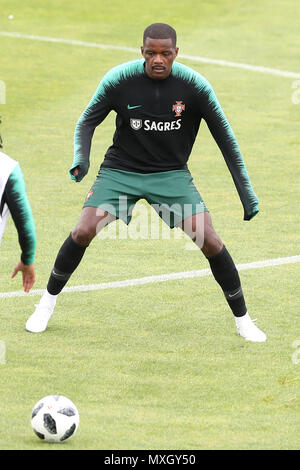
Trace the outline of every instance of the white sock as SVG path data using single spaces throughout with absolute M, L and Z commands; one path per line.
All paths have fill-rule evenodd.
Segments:
M 246 321 L 244 320 L 248 321 L 250 320 L 251 322 L 251 319 L 247 311 L 246 314 L 240 317 L 235 317 L 236 326 L 238 327 L 243 323 Z
M 42 305 L 48 306 L 55 307 L 58 295 L 54 295 L 50 294 L 46 289 L 40 300 L 39 304 Z

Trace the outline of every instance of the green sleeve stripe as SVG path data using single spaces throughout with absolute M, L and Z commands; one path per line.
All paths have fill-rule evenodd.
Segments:
M 124 63 L 113 68 L 108 72 L 104 76 L 97 88 L 95 93 L 92 98 L 88 106 L 88 108 L 92 106 L 100 100 L 106 95 L 108 90 L 115 87 L 122 81 L 143 73 L 144 69 L 143 65 L 144 63 L 144 59 L 139 59 Z
M 183 64 L 179 63 L 175 61 L 173 64 L 172 69 L 172 74 L 177 77 L 182 79 L 182 80 L 190 82 L 195 87 L 198 92 L 202 92 L 205 88 L 209 88 L 210 86 L 209 82 L 199 73 L 187 66 Z
M 224 157 L 245 210 L 246 217 L 253 212 L 258 203 L 258 199 L 252 187 L 248 173 L 235 135 L 230 125 L 210 83 L 202 75 L 185 65 L 175 62 L 173 64 L 172 73 L 176 76 L 190 83 L 194 88 L 199 97 L 201 111 L 206 122 Z
M 76 127 L 74 137 L 74 156 L 72 166 L 69 171 L 70 178 L 78 182 L 87 174 L 89 167 L 89 160 L 91 147 L 91 143 L 95 128 L 101 123 L 112 109 L 109 96 L 109 91 L 111 90 L 124 80 L 128 79 L 144 72 L 144 59 L 138 59 L 117 66 L 111 69 L 102 79 L 89 103 L 79 118 Z M 70 171 L 79 165 L 79 172 L 78 177 L 74 177 Z
M 11 187 L 11 191 L 10 195 L 14 202 L 13 204 L 9 202 L 10 209 L 16 208 L 16 213 L 12 212 L 12 216 L 16 225 L 18 231 L 19 241 L 22 251 L 21 258 L 25 265 L 30 265 L 35 261 L 36 243 L 36 232 L 35 225 L 31 208 L 27 195 L 25 182 L 20 165 L 17 165 L 9 177 L 9 182 Z

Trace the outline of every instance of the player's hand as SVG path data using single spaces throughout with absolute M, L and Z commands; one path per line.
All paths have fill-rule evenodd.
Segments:
M 244 209 L 244 220 L 247 221 L 251 220 L 251 219 L 259 213 L 259 210 L 258 205 L 256 205 L 252 208 L 251 212 L 246 212 Z
M 72 175 L 76 178 L 78 176 L 79 172 L 79 166 L 76 167 L 71 170 Z
M 35 281 L 35 269 L 33 264 L 31 265 L 26 265 L 20 260 L 18 264 L 15 267 L 11 277 L 14 278 L 19 271 L 22 272 L 22 278 L 24 291 L 28 293 L 33 286 Z
M 87 162 L 83 162 L 74 167 L 69 170 L 69 174 L 71 177 L 71 179 L 77 182 L 80 182 L 88 172 L 89 168 L 89 161 Z

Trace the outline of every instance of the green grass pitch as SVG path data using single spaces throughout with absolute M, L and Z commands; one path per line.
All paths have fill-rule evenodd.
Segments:
M 289 264 L 240 272 L 249 312 L 268 335 L 266 344 L 249 344 L 236 335 L 233 316 L 212 276 L 90 292 L 63 293 L 59 298 L 55 314 L 46 333 L 37 335 L 26 333 L 25 324 L 39 296 L 0 298 L 0 338 L 2 350 L 0 369 L 0 449 L 242 449 L 299 449 L 299 378 L 300 365 L 299 292 L 300 264 Z M 106 149 L 110 145 L 114 128 L 113 114 L 97 129 L 93 140 L 90 172 L 79 185 L 72 182 L 67 173 L 73 159 L 73 133 L 76 122 L 104 73 L 113 66 L 138 57 L 144 28 L 154 21 L 168 22 L 177 29 L 180 53 L 300 73 L 298 44 L 300 4 L 292 0 L 280 1 L 155 1 L 146 7 L 137 0 L 81 1 L 1 0 L 0 31 L 137 48 L 134 52 L 0 36 L 0 81 L 6 85 L 6 104 L 0 104 L 1 132 L 5 152 L 21 162 L 36 223 L 38 240 L 35 289 L 45 288 L 57 251 L 78 220 L 83 201 L 93 182 Z M 296 101 L 299 79 L 182 59 L 177 59 L 196 69 L 211 82 L 238 139 L 254 188 L 260 199 L 260 214 L 250 222 L 243 222 L 242 207 L 220 152 L 203 122 L 191 156 L 189 167 L 211 213 L 215 227 L 237 263 L 299 255 L 300 237 L 299 208 L 299 127 L 300 105 Z M 200 270 L 208 267 L 200 251 L 186 249 L 185 239 L 165 239 L 94 240 L 68 285 L 86 285 L 189 270 Z M 32 406 L 47 394 L 63 394 L 75 402 L 80 414 L 80 425 L 75 437 L 59 446 L 43 443 L 31 432 L 30 417 Z M 17 235 L 10 220 L 0 250 L 1 292 L 21 290 L 21 278 L 9 279 L 19 256 Z

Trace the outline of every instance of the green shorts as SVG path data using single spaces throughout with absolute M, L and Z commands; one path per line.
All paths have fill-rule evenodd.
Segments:
M 115 169 L 100 169 L 96 179 L 92 187 L 87 196 L 83 207 L 95 207 L 100 208 L 110 213 L 118 219 L 123 220 L 127 225 L 130 222 L 135 204 L 141 199 L 145 199 L 169 227 L 173 228 L 186 218 L 197 213 L 208 212 L 200 194 L 194 185 L 192 176 L 188 170 L 175 170 L 156 173 L 141 173 L 131 172 Z

